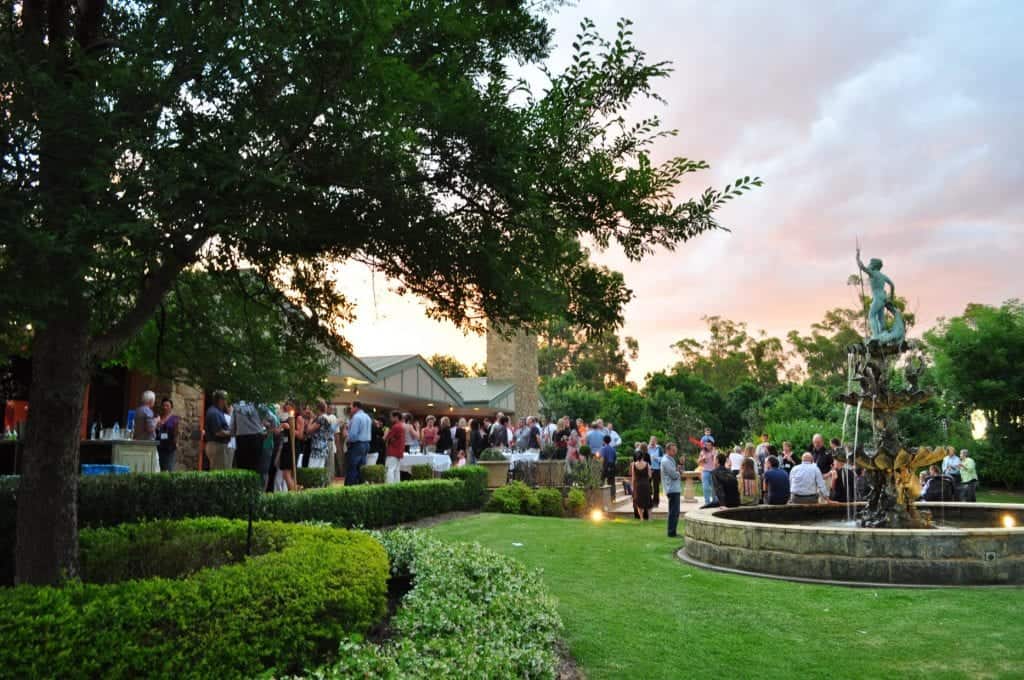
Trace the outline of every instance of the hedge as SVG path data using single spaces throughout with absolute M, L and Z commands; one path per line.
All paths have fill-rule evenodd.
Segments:
M 422 480 L 428 480 L 433 478 L 433 469 L 431 465 L 415 465 L 410 468 L 410 478 L 415 481 Z
M 557 677 L 558 661 L 554 648 L 562 628 L 554 600 L 547 594 L 539 574 L 532 573 L 516 561 L 476 545 L 444 543 L 422 532 L 403 530 L 374 534 L 386 548 L 394 574 L 413 578 L 413 588 L 390 622 L 392 637 L 381 646 L 352 636 L 341 643 L 336 662 L 311 672 L 310 678 L 480 678 L 512 679 Z
M 367 632 L 386 612 L 388 561 L 382 546 L 368 535 L 320 527 L 254 523 L 254 557 L 245 558 L 246 522 L 218 519 L 151 522 L 114 528 L 83 530 L 81 543 L 85 578 L 151 576 L 104 585 L 74 581 L 59 587 L 21 586 L 0 591 L 0 666 L 9 677 L 114 678 L 149 677 L 183 678 L 192 677 L 244 678 L 267 673 L 294 673 L 331 659 L 339 638 Z M 190 552 L 200 544 L 224 561 L 237 563 L 192 572 L 201 565 Z M 135 548 L 135 544 L 162 548 L 159 555 Z
M 273 520 L 295 522 L 314 520 L 326 522 L 339 527 L 380 528 L 452 511 L 480 508 L 483 493 L 481 481 L 485 485 L 486 471 L 480 468 L 468 467 L 446 479 L 402 482 L 397 484 L 367 485 L 310 490 L 301 493 L 271 494 L 264 497 L 261 506 L 261 517 Z
M 303 468 L 299 467 L 297 471 L 297 483 L 304 488 L 324 488 L 330 486 L 332 480 L 327 468 Z
M 379 484 L 384 483 L 386 476 L 385 465 L 365 465 L 360 468 L 361 479 L 366 483 L 373 484 Z
M 293 493 L 263 494 L 261 478 L 251 471 L 196 472 L 141 474 L 80 478 L 79 522 L 82 527 L 110 526 L 147 519 L 170 519 L 205 516 L 247 518 L 251 507 L 254 518 L 296 522 L 323 521 L 342 527 L 383 527 L 456 510 L 470 510 L 482 507 L 486 494 L 486 470 L 478 465 L 447 470 L 444 479 L 386 485 L 364 485 L 352 487 L 332 487 Z M 17 477 L 0 477 L 0 585 L 13 583 Z
M 247 518 L 252 504 L 257 503 L 263 491 L 262 478 L 255 472 L 243 470 L 228 471 L 163 473 L 98 476 L 84 476 L 79 478 L 79 524 L 83 527 L 108 526 L 145 519 L 172 519 L 209 516 L 232 518 Z
M 461 467 L 454 467 L 443 473 L 442 478 L 447 479 L 461 480 L 465 485 L 465 495 L 466 509 L 479 508 L 483 506 L 487 496 L 487 482 L 488 474 L 486 468 L 474 464 Z
M 189 517 L 214 516 L 233 518 L 247 518 L 251 507 L 258 517 L 262 485 L 261 477 L 252 471 L 232 470 L 233 471 L 162 473 L 79 477 L 79 524 L 81 528 L 107 526 L 147 519 L 175 519 Z M 0 586 L 13 583 L 16 528 L 16 500 L 19 476 L 0 477 Z

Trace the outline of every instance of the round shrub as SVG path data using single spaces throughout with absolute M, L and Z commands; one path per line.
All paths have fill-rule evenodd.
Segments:
M 502 450 L 498 448 L 488 448 L 483 451 L 479 457 L 479 461 L 490 462 L 499 462 L 508 460 L 503 454 Z
M 360 468 L 360 473 L 362 478 L 365 483 L 374 484 L 382 484 L 385 480 L 385 465 L 365 465 Z
M 299 485 L 305 488 L 323 488 L 331 485 L 331 477 L 329 471 L 324 468 L 303 468 L 299 467 L 297 471 L 297 481 Z
M 543 516 L 554 517 L 561 517 L 563 514 L 563 501 L 561 491 L 551 488 L 540 488 L 536 492 L 539 508 L 539 514 Z
M 0 648 L 0 666 L 13 677 L 110 678 L 155 677 L 181 678 L 188 677 L 249 678 L 265 673 L 290 674 L 333 657 L 339 639 L 354 633 L 364 633 L 385 615 L 389 565 L 381 544 L 368 535 L 329 528 L 271 523 L 253 524 L 252 557 L 246 556 L 249 541 L 246 522 L 220 519 L 154 522 L 81 532 L 83 576 L 90 581 L 120 581 L 107 584 L 73 581 L 59 587 L 22 586 L 0 591 L 0 627 L 5 643 Z
M 539 514 L 540 504 L 536 492 L 521 482 L 515 481 L 505 486 L 495 489 L 484 508 L 485 511 L 513 514 L 527 514 L 534 515 Z
M 428 480 L 433 479 L 433 468 L 429 465 L 415 465 L 410 468 L 410 473 L 411 479 L 415 481 Z
M 580 488 L 571 488 L 568 493 L 565 501 L 566 515 L 574 517 L 581 517 L 586 513 L 587 501 L 585 493 Z

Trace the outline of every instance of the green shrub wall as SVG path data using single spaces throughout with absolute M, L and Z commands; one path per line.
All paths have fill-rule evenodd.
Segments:
M 131 577 L 160 566 L 155 558 L 134 551 L 121 558 L 134 541 L 145 545 L 168 544 L 161 559 L 174 554 L 184 578 L 148 578 L 103 585 L 73 581 L 58 588 L 21 586 L 0 591 L 0 667 L 6 677 L 113 678 L 157 677 L 174 678 L 251 678 L 269 671 L 275 675 L 300 672 L 335 655 L 338 640 L 351 633 L 364 633 L 384 616 L 389 568 L 387 556 L 379 542 L 368 535 L 319 527 L 262 523 L 254 524 L 254 541 L 264 553 L 235 564 L 192 572 L 186 552 L 195 547 L 197 534 L 203 547 L 238 553 L 246 522 L 203 518 L 82 531 L 83 562 L 87 576 L 102 577 L 105 569 L 113 569 L 117 578 Z

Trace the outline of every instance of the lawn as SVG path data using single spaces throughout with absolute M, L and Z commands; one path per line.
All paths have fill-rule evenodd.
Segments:
M 431 531 L 445 540 L 477 542 L 543 571 L 544 582 L 558 599 L 569 647 L 590 680 L 609 678 L 837 678 L 981 678 L 1024 677 L 1024 589 L 869 589 L 810 585 L 716 573 L 684 565 L 673 557 L 683 541 L 665 537 L 664 522 L 607 521 L 598 522 L 490 514 L 482 514 L 436 526 Z
M 1024 493 L 1017 491 L 1010 491 L 1003 489 L 977 491 L 977 501 L 985 503 L 1024 503 Z

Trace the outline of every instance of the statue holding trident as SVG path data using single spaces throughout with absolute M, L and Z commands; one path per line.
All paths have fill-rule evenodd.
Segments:
M 868 319 L 871 336 L 869 340 L 875 340 L 884 344 L 901 342 L 905 334 L 905 328 L 901 313 L 894 303 L 895 293 L 894 283 L 881 271 L 883 264 L 881 259 L 872 258 L 866 267 L 862 261 L 860 249 L 858 244 L 856 256 L 858 267 L 868 276 L 872 295 L 872 299 L 868 314 Z M 885 313 L 887 309 L 894 315 L 894 322 L 892 328 L 888 328 Z M 886 283 L 891 287 L 887 295 Z

